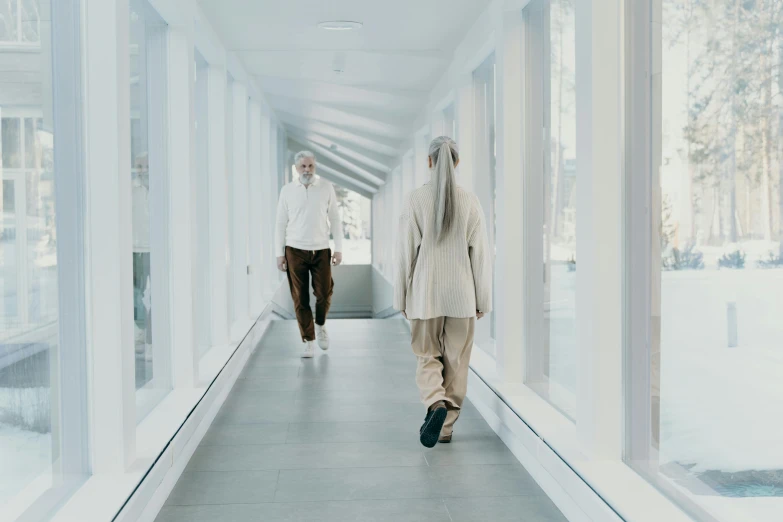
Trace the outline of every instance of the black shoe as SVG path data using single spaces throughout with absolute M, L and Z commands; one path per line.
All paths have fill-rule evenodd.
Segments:
M 425 420 L 420 430 L 420 440 L 421 444 L 428 448 L 433 448 L 438 442 L 439 436 L 447 415 L 447 409 L 443 404 L 437 406 L 428 412 L 425 418 Z

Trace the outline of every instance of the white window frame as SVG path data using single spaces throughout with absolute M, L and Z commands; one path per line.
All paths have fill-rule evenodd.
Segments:
M 21 51 L 32 51 L 40 49 L 42 44 L 41 39 L 41 18 L 38 19 L 38 33 L 39 41 L 27 42 L 22 40 L 22 34 L 23 30 L 22 26 L 23 22 L 22 17 L 22 0 L 11 0 L 16 2 L 17 8 L 16 26 L 17 38 L 15 41 L 0 41 L 0 49 L 5 50 L 11 50 L 15 49 Z M 39 17 L 40 15 L 40 4 L 39 6 Z M 50 9 L 55 10 L 51 6 Z
M 58 444 L 53 450 L 54 460 L 47 472 L 56 476 L 49 480 L 43 477 L 28 484 L 22 492 L 0 508 L 0 519 L 37 518 L 49 513 L 68 498 L 76 487 L 92 472 L 87 408 L 88 398 L 86 268 L 83 247 L 86 215 L 85 196 L 87 186 L 84 174 L 84 151 L 82 131 L 82 108 L 79 95 L 83 84 L 78 58 L 81 54 L 81 28 L 80 5 L 79 0 L 64 0 L 52 6 L 52 78 L 58 82 L 58 88 L 54 90 L 52 103 L 54 120 L 52 132 L 57 138 L 54 154 L 56 173 L 55 193 L 56 205 L 58 295 L 59 317 L 53 327 L 57 329 L 58 345 L 50 356 L 58 362 L 52 365 L 50 387 L 51 398 L 52 432 Z M 39 109 L 4 109 L 3 114 L 12 113 L 12 117 L 42 117 Z M 22 120 L 20 144 L 24 167 L 24 125 Z M 24 211 L 26 181 L 22 179 L 23 207 Z M 24 177 L 30 169 L 22 168 L 15 175 Z
M 172 211 L 172 177 L 181 166 L 171 165 L 169 117 L 170 104 L 174 97 L 169 97 L 169 33 L 168 24 L 145 28 L 146 40 L 138 51 L 146 53 L 146 82 L 147 138 L 150 178 L 150 190 L 149 209 L 150 221 L 156 225 L 150 227 L 151 301 L 153 305 L 153 326 L 152 337 L 153 361 L 153 378 L 136 392 L 136 417 L 139 424 L 173 389 L 172 362 L 172 284 L 171 258 L 173 251 L 171 241 L 172 220 L 174 215 Z M 160 18 L 159 14 L 153 10 L 147 0 L 132 0 L 128 2 L 146 16 Z M 186 171 L 191 166 L 185 165 Z

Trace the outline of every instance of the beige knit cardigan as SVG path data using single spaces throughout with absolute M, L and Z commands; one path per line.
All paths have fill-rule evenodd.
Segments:
M 456 213 L 452 227 L 447 235 L 439 243 L 434 236 L 435 202 L 435 187 L 431 182 L 411 192 L 407 197 L 400 217 L 397 243 L 394 306 L 398 310 L 405 311 L 408 319 L 427 319 L 439 317 L 465 318 L 475 316 L 477 311 L 488 313 L 492 311 L 492 258 L 490 254 L 483 210 L 477 197 L 460 187 L 456 187 Z

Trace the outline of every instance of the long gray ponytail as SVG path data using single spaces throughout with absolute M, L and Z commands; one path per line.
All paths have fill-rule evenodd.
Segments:
M 456 204 L 455 164 L 459 161 L 459 155 L 457 144 L 450 138 L 443 135 L 432 140 L 429 149 L 429 156 L 432 161 L 433 169 L 433 182 L 436 188 L 435 211 L 435 235 L 436 239 L 439 243 L 449 232 L 455 220 Z

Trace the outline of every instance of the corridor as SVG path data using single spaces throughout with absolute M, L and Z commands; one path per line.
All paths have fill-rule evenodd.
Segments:
M 409 348 L 410 333 L 403 320 L 354 320 L 330 320 L 331 349 L 310 360 L 299 359 L 301 345 L 295 321 L 274 321 L 252 355 L 229 396 L 156 520 L 160 522 L 258 522 L 262 521 L 339 522 L 356 520 L 382 522 L 503 522 L 507 521 L 562 522 L 566 520 L 469 402 L 455 428 L 454 442 L 427 451 L 419 444 L 417 431 L 424 414 L 413 378 L 416 360 Z
M 783 0 L 32 0 L 0 2 L 0 522 L 507 522 L 781 522 L 783 500 L 783 331 Z M 467 401 L 451 442 L 426 450 L 418 435 L 426 410 L 419 400 L 407 319 L 473 318 L 483 319 L 440 343 L 460 347 L 460 377 L 446 402 Z M 333 346 L 305 361 L 295 316 L 313 338 L 303 299 L 309 290 L 316 325 L 327 321 Z M 442 414 L 435 403 L 431 421 L 433 443 Z M 439 342 L 419 335 L 423 354 Z

